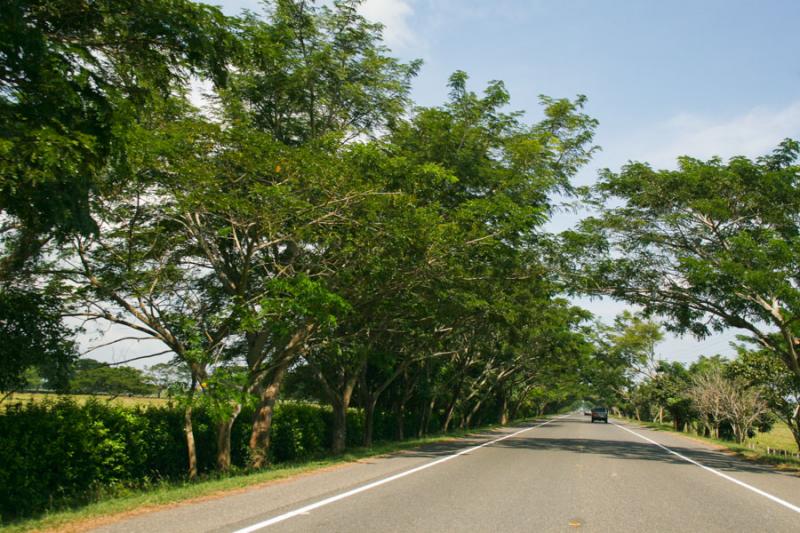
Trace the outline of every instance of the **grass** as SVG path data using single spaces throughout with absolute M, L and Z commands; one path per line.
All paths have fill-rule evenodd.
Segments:
M 108 401 L 115 404 L 128 406 L 145 405 L 164 405 L 169 401 L 165 398 L 130 396 L 116 396 L 105 394 L 98 394 L 94 395 L 86 394 L 71 394 L 45 393 L 37 392 L 35 393 L 24 392 L 20 393 L 14 393 L 0 403 L 0 406 L 16 404 L 16 403 L 41 402 L 49 400 L 54 401 L 64 397 L 69 398 L 79 403 L 84 403 L 90 399 L 103 400 Z
M 747 443 L 752 444 L 759 448 L 765 449 L 768 447 L 775 449 L 787 450 L 794 453 L 798 453 L 798 446 L 788 426 L 784 422 L 778 421 L 774 426 L 772 430 L 766 433 L 758 433 L 753 439 L 748 439 Z
M 12 533 L 30 531 L 82 531 L 114 521 L 122 516 L 142 513 L 191 500 L 212 498 L 270 482 L 343 464 L 365 458 L 382 455 L 428 444 L 446 441 L 498 426 L 488 426 L 469 430 L 457 430 L 446 434 L 397 442 L 379 443 L 370 448 L 355 448 L 339 456 L 331 456 L 300 463 L 276 465 L 272 468 L 254 473 L 240 473 L 214 479 L 208 479 L 195 482 L 165 483 L 146 490 L 135 491 L 109 498 L 74 509 L 50 512 L 36 518 L 26 519 L 5 525 L 0 524 L 0 533 Z
M 788 427 L 783 422 L 777 422 L 770 432 L 761 433 L 741 444 L 731 441 L 702 436 L 692 432 L 676 432 L 670 424 L 661 424 L 654 422 L 639 421 L 622 417 L 629 422 L 654 429 L 688 437 L 722 447 L 733 453 L 737 456 L 746 460 L 762 464 L 772 465 L 781 470 L 795 472 L 800 474 L 800 458 L 767 454 L 766 447 L 783 449 L 797 454 L 797 446 Z

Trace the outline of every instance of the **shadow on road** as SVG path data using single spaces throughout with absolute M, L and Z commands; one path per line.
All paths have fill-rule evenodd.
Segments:
M 525 427 L 536 428 L 535 431 L 545 428 L 555 427 L 559 426 L 560 421 L 554 421 L 541 426 L 543 420 L 539 420 L 528 423 L 520 424 L 510 428 L 481 431 L 470 433 L 451 442 L 445 442 L 429 444 L 417 448 L 396 452 L 405 456 L 422 457 L 429 457 L 433 458 L 441 456 L 451 455 L 460 451 L 467 447 L 481 445 L 488 441 L 508 435 Z
M 567 427 L 577 424 L 589 424 L 589 419 L 567 418 L 536 427 L 529 432 L 491 444 L 488 446 L 531 451 L 557 451 L 570 453 L 602 455 L 611 458 L 688 465 L 686 461 L 653 444 L 629 440 L 632 435 L 627 434 L 610 424 L 605 427 L 610 431 L 606 438 L 563 438 L 553 437 L 550 430 Z M 787 474 L 743 461 L 715 451 L 669 445 L 670 449 L 701 464 L 721 471 L 783 474 Z M 434 458 L 453 454 L 471 445 L 478 445 L 507 434 L 507 431 L 498 430 L 479 433 L 457 441 L 427 445 L 420 448 L 401 452 L 405 455 Z M 530 423 L 531 428 L 537 423 Z
M 602 455 L 610 458 L 646 461 L 655 461 L 665 463 L 687 465 L 685 460 L 653 444 L 626 440 L 587 438 L 553 438 L 540 435 L 523 436 L 494 443 L 490 446 L 534 451 L 555 451 Z M 716 470 L 761 473 L 780 473 L 766 468 L 733 458 L 716 451 L 670 445 L 668 449 Z

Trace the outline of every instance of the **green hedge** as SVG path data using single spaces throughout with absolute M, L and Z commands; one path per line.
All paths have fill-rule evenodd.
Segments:
M 183 414 L 181 408 L 165 406 L 124 407 L 94 400 L 81 405 L 69 399 L 61 399 L 55 402 L 30 403 L 0 413 L 0 520 L 32 515 L 47 510 L 94 500 L 100 495 L 124 488 L 144 486 L 162 480 L 180 480 L 186 475 L 186 448 L 182 430 Z M 330 446 L 332 430 L 332 415 L 330 407 L 286 401 L 277 405 L 271 433 L 271 460 L 276 463 L 306 459 L 325 452 Z M 215 463 L 216 445 L 213 422 L 205 411 L 196 408 L 193 419 L 199 469 L 203 474 L 212 471 Z M 247 447 L 253 416 L 252 411 L 244 410 L 237 419 L 232 432 L 232 462 L 237 467 L 244 467 L 247 459 Z M 363 417 L 358 410 L 348 412 L 348 445 L 359 445 L 363 438 Z M 391 438 L 390 425 L 379 418 L 374 439 Z

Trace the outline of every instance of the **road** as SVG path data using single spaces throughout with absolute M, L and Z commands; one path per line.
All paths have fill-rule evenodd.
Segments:
M 721 453 L 698 441 L 611 420 L 609 424 L 589 423 L 589 417 L 575 414 L 478 435 L 470 438 L 355 463 L 221 498 L 136 516 L 95 530 L 105 532 L 283 532 L 524 531 L 596 531 L 600 532 L 739 531 L 800 532 L 800 477 L 744 462 Z

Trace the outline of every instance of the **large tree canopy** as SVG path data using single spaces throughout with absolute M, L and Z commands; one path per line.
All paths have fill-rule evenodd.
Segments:
M 0 288 L 0 371 L 0 392 L 10 392 L 26 386 L 25 370 L 35 367 L 40 375 L 46 379 L 49 387 L 60 389 L 66 388 L 71 364 L 77 357 L 76 347 L 71 338 L 73 331 L 64 327 L 61 321 L 62 304 L 57 295 L 49 291 L 36 291 L 6 286 Z
M 96 230 L 90 207 L 91 194 L 105 191 L 109 185 L 108 163 L 124 166 L 127 129 L 131 122 L 147 111 L 154 96 L 165 96 L 182 89 L 191 73 L 199 73 L 220 83 L 224 81 L 227 58 L 234 42 L 231 22 L 216 8 L 183 0 L 102 0 L 89 2 L 66 0 L 12 0 L 4 2 L 0 23 L 0 213 L 12 216 L 12 227 L 21 232 L 16 261 L 2 267 L 12 269 L 42 246 L 37 236 L 55 229 L 57 234 L 88 233 Z
M 644 307 L 648 311 L 672 318 L 672 328 L 702 336 L 731 327 L 745 329 L 794 373 L 800 376 L 800 170 L 797 163 L 800 143 L 787 139 L 771 154 L 754 160 L 736 156 L 726 163 L 718 158 L 702 161 L 687 157 L 680 158 L 678 170 L 655 170 L 645 163 L 630 163 L 619 173 L 603 172 L 594 192 L 601 203 L 601 216 L 584 220 L 580 231 L 565 233 L 565 241 L 576 253 L 575 271 L 585 291 L 613 296 Z

